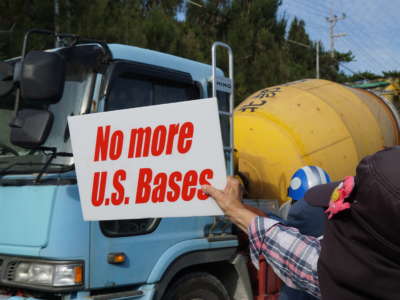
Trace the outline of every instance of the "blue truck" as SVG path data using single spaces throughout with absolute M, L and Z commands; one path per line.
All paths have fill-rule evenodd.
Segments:
M 227 169 L 229 174 L 233 173 L 232 144 L 233 75 L 233 56 L 229 46 L 217 42 L 212 47 L 212 64 L 208 65 L 176 56 L 131 46 L 82 39 L 75 35 L 54 33 L 43 30 L 30 30 L 25 37 L 21 56 L 0 63 L 0 299 L 125 299 L 208 300 L 253 299 L 246 256 L 238 250 L 238 236 L 232 233 L 232 226 L 222 217 L 202 217 L 95 221 L 87 222 L 83 220 L 67 122 L 68 116 L 197 99 L 217 96 Z M 64 42 L 64 46 L 48 50 L 30 48 L 30 43 L 38 35 L 46 35 Z M 229 77 L 216 67 L 216 51 L 218 47 L 226 48 L 229 56 Z

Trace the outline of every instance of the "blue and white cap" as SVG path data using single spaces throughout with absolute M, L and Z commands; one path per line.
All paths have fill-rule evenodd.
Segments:
M 326 171 L 319 167 L 315 166 L 306 166 L 297 170 L 292 177 L 290 183 L 288 190 L 288 196 L 295 200 L 299 200 L 303 198 L 307 190 L 317 185 L 328 183 L 331 181 L 329 176 Z

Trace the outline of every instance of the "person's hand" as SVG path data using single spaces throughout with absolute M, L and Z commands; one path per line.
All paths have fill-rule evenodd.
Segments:
M 234 211 L 239 210 L 245 208 L 241 201 L 242 199 L 242 188 L 239 181 L 235 178 L 230 176 L 226 178 L 228 179 L 224 190 L 220 190 L 213 187 L 214 186 L 208 185 L 202 186 L 202 191 L 214 198 L 217 203 L 226 215 L 230 216 Z
M 222 190 L 217 189 L 212 186 L 208 185 L 202 186 L 202 191 L 214 198 L 217 203 L 226 215 L 240 228 L 247 233 L 247 229 L 251 222 L 251 221 L 258 215 L 246 208 L 244 204 L 241 202 L 242 198 L 242 188 L 239 181 L 233 177 L 228 177 L 226 187 Z

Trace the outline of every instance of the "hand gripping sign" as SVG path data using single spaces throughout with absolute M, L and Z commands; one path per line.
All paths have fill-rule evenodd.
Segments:
M 221 215 L 222 211 L 214 201 L 200 190 L 201 185 L 210 184 L 222 189 L 227 181 L 217 103 L 215 99 L 211 98 L 184 102 L 151 106 L 77 116 L 68 118 L 82 210 L 85 220 L 104 220 L 158 217 L 172 217 Z

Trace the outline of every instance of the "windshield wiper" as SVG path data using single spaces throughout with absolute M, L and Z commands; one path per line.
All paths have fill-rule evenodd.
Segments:
M 73 155 L 72 153 L 64 152 L 57 152 L 57 148 L 46 148 L 42 150 L 48 150 L 52 152 L 49 157 L 44 164 L 42 168 L 36 178 L 35 181 L 36 184 L 39 183 L 43 175 L 47 170 L 53 160 L 57 157 L 72 157 Z
M 46 148 L 41 150 L 46 150 L 51 151 L 51 153 L 44 163 L 42 162 L 12 162 L 0 169 L 0 179 L 5 175 L 7 171 L 16 166 L 34 166 L 43 165 L 43 166 L 39 172 L 35 180 L 35 183 L 39 183 L 43 175 L 47 170 L 50 165 L 54 165 L 51 163 L 56 157 L 60 156 L 63 157 L 72 157 L 73 155 L 72 153 L 62 152 L 57 152 L 55 148 Z M 55 165 L 61 166 L 65 166 L 66 165 L 59 164 L 53 164 Z M 0 161 L 0 164 L 5 163 L 5 162 Z
M 10 153 L 16 155 L 14 156 L 19 156 L 19 153 L 15 150 L 9 146 L 3 143 L 0 143 L 0 150 L 4 153 Z
M 3 168 L 3 169 L 0 170 L 0 175 L 4 175 L 6 171 L 7 171 L 15 166 L 20 165 L 32 165 L 32 163 L 15 162 L 13 163 L 11 163 Z

